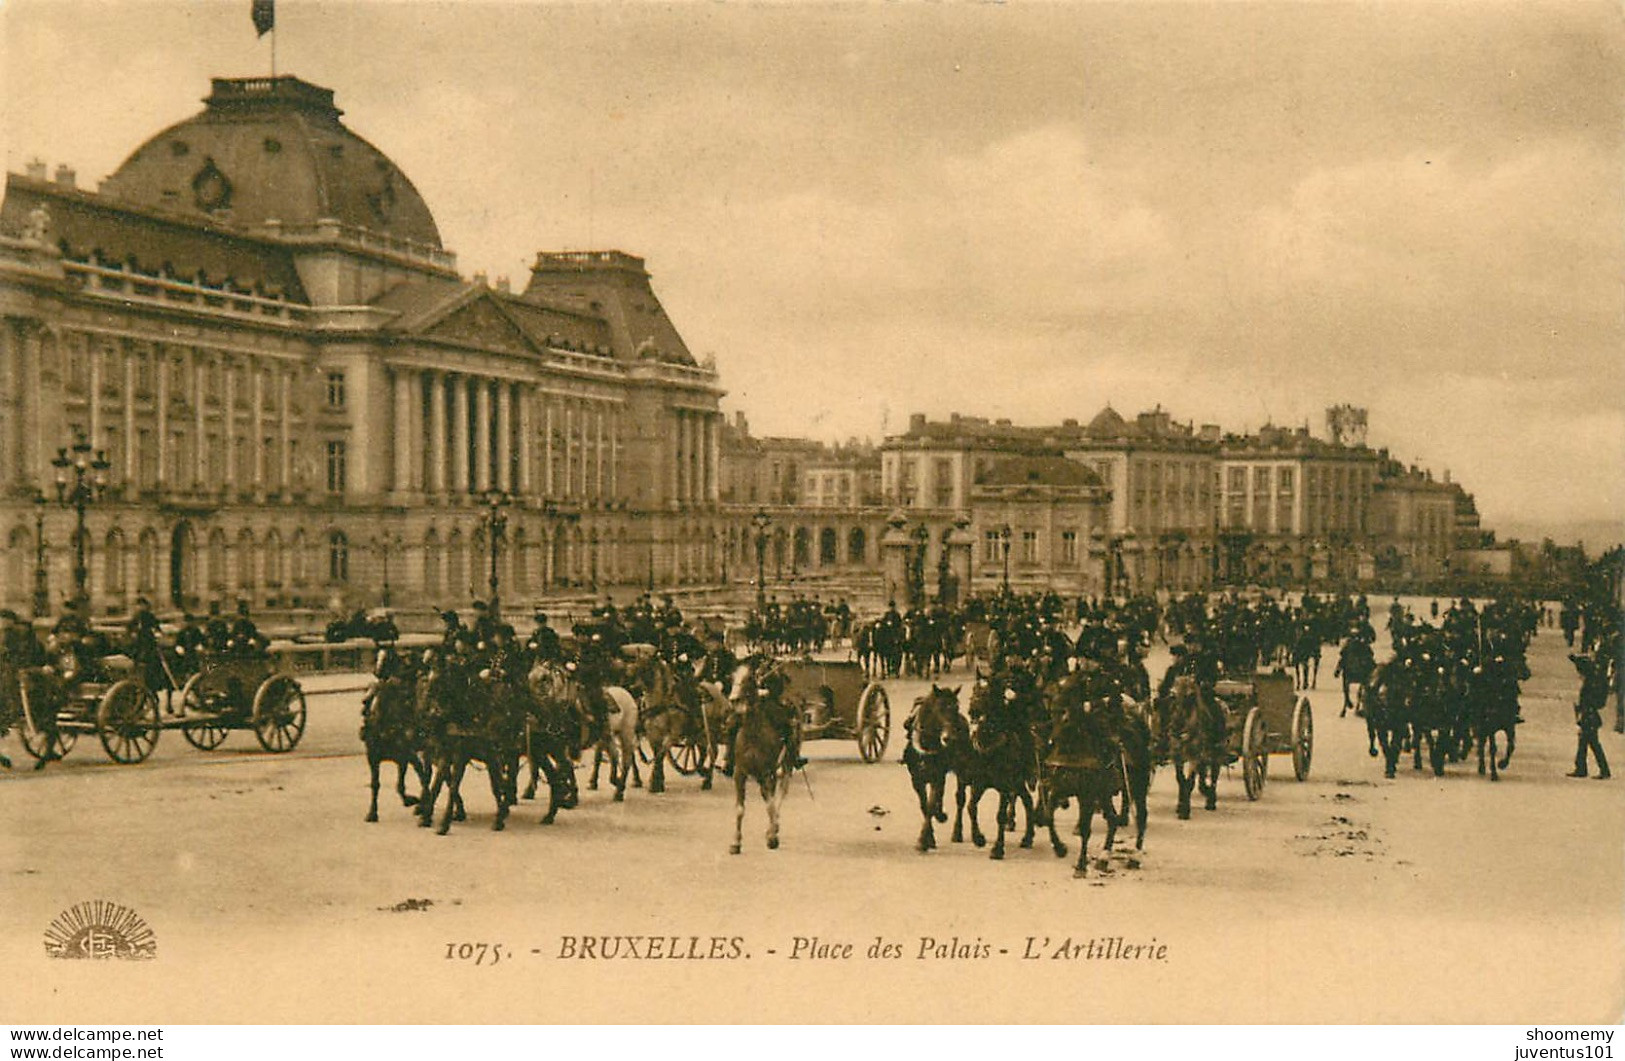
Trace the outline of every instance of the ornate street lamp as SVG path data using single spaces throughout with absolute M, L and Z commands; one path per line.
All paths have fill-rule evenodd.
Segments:
M 1004 523 L 999 529 L 999 536 L 1001 544 L 1003 565 L 1003 590 L 1007 595 L 1010 590 L 1010 557 L 1012 529 L 1008 523 Z
M 75 602 L 82 606 L 88 603 L 88 583 L 86 511 L 89 505 L 101 499 L 106 489 L 106 472 L 110 466 L 103 451 L 95 450 L 82 434 L 78 434 L 71 447 L 59 448 L 57 456 L 51 463 L 57 471 L 55 484 L 58 503 L 73 510 L 76 516 L 74 544 L 75 565 L 73 571 L 75 586 Z
M 481 517 L 481 524 L 486 536 L 489 559 L 489 575 L 488 580 L 490 596 L 488 613 L 493 621 L 500 620 L 498 552 L 506 531 L 507 517 L 504 508 L 511 502 L 505 491 L 491 489 L 486 496 L 487 512 Z
M 33 618 L 43 618 L 49 614 L 49 598 L 48 581 L 45 560 L 44 519 L 47 503 L 47 499 L 42 491 L 36 490 L 33 500 L 35 512 L 35 559 L 33 601 Z
M 757 560 L 757 606 L 758 612 L 765 610 L 765 561 L 768 529 L 772 521 L 763 506 L 752 516 L 751 521 L 754 530 Z

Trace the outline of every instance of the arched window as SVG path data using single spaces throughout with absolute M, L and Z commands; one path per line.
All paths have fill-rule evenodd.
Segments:
M 6 579 L 5 599 L 19 606 L 26 600 L 33 583 L 31 572 L 34 554 L 32 533 L 20 526 L 13 529 L 8 537 L 5 569 Z
M 838 534 L 834 528 L 826 527 L 820 530 L 819 539 L 819 561 L 822 566 L 833 566 L 839 561 Z
M 328 534 L 328 578 L 330 582 L 343 583 L 349 581 L 349 545 L 347 537 L 343 532 L 334 530 Z
M 283 581 L 283 568 L 282 545 L 278 532 L 273 529 L 267 535 L 264 546 L 265 585 L 270 589 L 279 589 Z
M 149 594 L 156 592 L 159 580 L 159 551 L 156 531 L 151 528 L 146 528 L 139 534 L 137 549 L 137 588 L 140 593 Z
M 865 529 L 861 527 L 854 527 L 848 532 L 847 545 L 847 559 L 850 564 L 864 564 L 867 559 L 867 545 Z
M 296 587 L 303 588 L 309 584 L 309 566 L 306 540 L 302 529 L 295 531 L 290 544 L 289 554 L 290 584 Z
M 208 584 L 211 590 L 224 590 L 226 583 L 227 553 L 227 544 L 224 531 L 216 527 L 209 535 L 207 548 L 208 566 Z
M 257 585 L 256 574 L 256 551 L 254 538 L 252 532 L 246 528 L 239 533 L 236 546 L 236 579 L 239 592 L 251 593 Z
M 124 566 L 125 552 L 122 531 L 115 529 L 107 533 L 103 558 L 104 562 L 103 583 L 104 593 L 109 596 L 122 596 L 125 590 Z

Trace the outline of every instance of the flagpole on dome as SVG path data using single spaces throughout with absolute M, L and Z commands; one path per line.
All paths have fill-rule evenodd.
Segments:
M 263 37 L 269 32 L 271 36 L 271 78 L 276 78 L 276 65 L 275 0 L 251 0 L 251 18 L 258 36 Z

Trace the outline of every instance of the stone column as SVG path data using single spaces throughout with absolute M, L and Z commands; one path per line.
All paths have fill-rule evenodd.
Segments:
M 595 473 L 593 493 L 595 498 L 601 501 L 604 497 L 605 445 L 605 417 L 604 406 L 600 403 L 595 408 L 595 422 L 596 438 L 594 450 L 595 466 Z
M 12 340 L 9 321 L 0 316 L 0 486 L 16 484 L 21 478 L 19 461 L 18 432 L 21 410 L 18 396 L 21 390 L 21 381 L 15 346 Z
M 530 386 L 521 384 L 518 390 L 519 406 L 518 419 L 519 452 L 518 471 L 519 475 L 518 490 L 522 496 L 530 496 L 533 492 L 533 461 L 535 449 L 534 444 L 533 411 L 535 392 Z
M 124 384 L 122 397 L 123 401 L 126 468 L 125 481 L 133 489 L 139 488 L 139 469 L 137 459 L 137 439 L 135 419 L 136 401 L 136 353 L 127 343 L 121 345 L 124 362 Z
M 193 347 L 190 352 L 190 362 L 192 373 L 194 447 L 194 456 L 191 480 L 194 488 L 201 488 L 206 480 L 208 451 L 205 416 L 207 390 L 206 386 L 208 366 L 207 360 L 200 349 Z
M 906 529 L 907 521 L 901 511 L 896 511 L 888 521 L 887 530 L 879 543 L 886 594 L 889 601 L 897 601 L 901 610 L 913 603 L 907 599 L 909 587 L 908 566 L 913 543 Z M 793 536 L 789 544 L 793 550 Z
M 497 474 L 495 484 L 497 488 L 507 493 L 512 493 L 514 486 L 512 471 L 512 392 L 513 384 L 504 380 L 498 382 L 496 421 L 497 442 L 496 447 Z
M 228 358 L 221 358 L 221 369 L 223 376 L 222 430 L 224 459 L 224 484 L 228 492 L 233 491 L 237 483 L 237 463 L 235 425 L 236 421 L 235 411 L 237 376 L 234 363 Z
M 686 464 L 684 447 L 685 439 L 684 431 L 685 419 L 683 411 L 676 408 L 673 412 L 673 422 L 671 453 L 671 499 L 680 506 L 686 499 Z
M 554 498 L 554 442 L 555 424 L 554 403 L 550 395 L 545 399 L 544 416 L 543 478 L 545 497 Z
M 252 435 L 249 441 L 250 451 L 253 455 L 253 488 L 256 495 L 263 494 L 266 484 L 266 449 L 263 436 L 264 427 L 263 416 L 265 382 L 263 368 L 257 361 L 250 359 L 252 405 L 251 414 Z
M 468 382 L 467 377 L 451 376 L 451 382 L 453 402 L 450 440 L 451 448 L 451 488 L 454 495 L 465 495 L 469 488 L 469 444 L 468 439 L 469 417 Z
M 399 495 L 410 493 L 411 485 L 414 447 L 412 436 L 412 378 L 406 369 L 397 367 L 394 371 L 394 405 L 393 442 L 395 459 L 394 478 L 394 491 Z
M 279 488 L 287 500 L 292 488 L 292 369 L 286 366 L 279 366 L 277 372 L 278 379 L 279 427 L 278 449 L 280 466 L 279 475 Z
M 476 490 L 482 494 L 491 489 L 492 425 L 491 381 L 479 378 L 475 383 L 475 440 L 474 453 L 475 467 L 472 479 Z
M 573 493 L 575 448 L 574 433 L 574 416 L 573 403 L 567 400 L 563 404 L 564 461 L 564 478 L 561 491 L 563 497 L 571 497 Z
M 611 405 L 609 416 L 609 494 L 612 499 L 619 500 L 620 496 L 618 480 L 619 476 L 620 446 L 620 407 Z
M 436 495 L 443 497 L 447 490 L 448 472 L 446 405 L 446 377 L 440 372 L 430 372 L 429 377 L 430 432 L 430 481 L 428 485 Z
M 96 341 L 93 337 L 87 337 L 85 351 L 89 361 L 88 421 L 90 434 L 90 440 L 93 446 L 102 447 L 103 433 L 101 392 L 102 388 L 102 357 Z
M 169 450 L 170 446 L 168 413 L 169 397 L 169 361 L 167 349 L 161 345 L 156 345 L 153 352 L 153 366 L 156 373 L 155 402 L 155 431 L 157 451 L 156 481 L 161 492 L 168 481 Z
M 720 503 L 720 431 L 719 416 L 714 414 L 708 418 L 708 446 L 709 464 L 707 500 L 713 504 Z M 856 495 L 852 500 L 856 504 Z

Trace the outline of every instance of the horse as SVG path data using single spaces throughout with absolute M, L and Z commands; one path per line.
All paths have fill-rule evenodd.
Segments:
M 1088 848 L 1093 817 L 1097 812 L 1106 818 L 1107 832 L 1103 848 L 1108 855 L 1115 841 L 1119 818 L 1112 801 L 1123 788 L 1125 774 L 1121 751 L 1114 747 L 1098 710 L 1090 700 L 1071 695 L 1062 699 L 1043 763 L 1046 814 L 1052 849 L 1057 857 L 1065 857 L 1068 850 L 1056 831 L 1056 813 L 1074 799 L 1078 801 L 1079 816 L 1077 829 L 1080 847 L 1074 869 L 1075 879 L 1088 876 Z M 1143 845 L 1143 818 L 1137 848 Z
M 1036 747 L 1028 703 L 1000 677 L 978 678 L 971 695 L 968 716 L 973 727 L 961 770 L 957 770 L 956 810 L 952 842 L 962 842 L 962 815 L 969 795 L 972 843 L 979 848 L 987 844 L 978 824 L 978 806 L 983 795 L 990 788 L 998 793 L 997 837 L 989 857 L 995 860 L 1003 859 L 1006 828 L 1014 829 L 1017 802 L 1025 809 L 1026 827 L 1019 847 L 1032 848 L 1037 820 L 1030 790 L 1036 785 L 1038 773 Z
M 477 678 L 447 669 L 443 661 L 435 660 L 417 680 L 417 710 L 425 731 L 428 758 L 433 768 L 430 790 L 417 806 L 421 826 L 429 827 L 442 786 L 448 789 L 448 806 L 436 832 L 445 835 L 461 802 L 460 785 L 469 761 L 484 763 L 497 809 L 492 830 L 503 830 L 509 809 L 517 800 L 515 778 L 525 711 L 517 696 L 508 691 L 504 680 L 493 681 L 484 675 Z
M 728 710 L 727 700 L 696 682 L 690 682 L 687 696 L 696 702 L 687 703 L 681 678 L 676 670 L 663 659 L 655 658 L 648 662 L 643 674 L 641 708 L 644 734 L 651 746 L 653 761 L 648 789 L 652 795 L 665 791 L 665 764 L 673 746 L 687 744 L 700 749 L 696 767 L 702 778 L 701 790 L 712 789 L 718 738 Z
M 1225 709 L 1216 699 L 1204 696 L 1194 678 L 1182 674 L 1175 681 L 1170 694 L 1170 701 L 1161 713 L 1167 721 L 1166 745 L 1169 757 L 1175 766 L 1178 792 L 1176 814 L 1181 821 L 1190 819 L 1192 789 L 1199 789 L 1205 798 L 1205 810 L 1216 810 L 1218 777 L 1221 768 L 1229 762 Z
M 984 622 L 966 623 L 961 642 L 961 653 L 965 658 L 966 668 L 974 674 L 982 664 L 990 662 L 992 657 L 990 650 L 992 639 L 992 627 Z
M 1527 668 L 1520 662 L 1497 656 L 1488 668 L 1482 666 L 1475 668 L 1468 689 L 1477 753 L 1478 774 L 1485 774 L 1487 761 L 1490 780 L 1499 781 L 1499 771 L 1507 768 L 1515 748 L 1516 730 L 1519 718 L 1518 696 L 1520 676 L 1527 677 Z M 1506 739 L 1504 756 L 1497 761 L 1498 734 L 1504 734 Z
M 1358 685 L 1363 690 L 1370 682 L 1376 667 L 1375 657 L 1368 642 L 1351 638 L 1343 647 L 1334 675 L 1342 678 L 1343 704 L 1339 717 L 1344 717 L 1353 704 L 1350 694 L 1351 687 Z M 1362 713 L 1357 707 L 1356 714 Z
M 579 796 L 575 778 L 575 765 L 583 749 L 592 739 L 591 720 L 581 707 L 579 687 L 562 667 L 550 662 L 540 661 L 532 666 L 526 678 L 529 701 L 523 740 L 524 754 L 529 763 L 529 780 L 522 799 L 534 799 L 540 774 L 546 773 L 549 789 L 549 807 L 540 824 L 552 824 L 559 809 L 571 809 L 578 805 Z
M 904 619 L 902 640 L 904 656 L 904 666 L 908 675 L 921 678 L 938 676 L 941 672 L 939 656 L 940 636 L 937 623 L 928 615 L 921 614 Z
M 962 768 L 970 740 L 969 725 L 959 708 L 958 688 L 944 688 L 933 684 L 929 693 L 916 699 L 904 729 L 908 740 L 902 758 L 919 801 L 923 822 L 916 847 L 922 854 L 937 847 L 932 821 L 947 822 L 943 801 L 948 772 Z
M 590 791 L 598 788 L 601 764 L 607 759 L 610 765 L 610 783 L 615 787 L 614 802 L 624 802 L 627 780 L 637 769 L 637 738 L 640 715 L 639 701 L 623 686 L 607 685 L 600 688 L 596 705 L 588 701 L 593 722 L 593 765 L 588 784 Z M 589 692 L 584 693 L 584 699 L 593 695 Z
M 1384 777 L 1391 779 L 1395 777 L 1400 753 L 1410 734 L 1406 696 L 1389 677 L 1388 668 L 1397 664 L 1390 663 L 1377 666 L 1370 682 L 1360 687 L 1360 704 L 1366 720 L 1370 757 L 1380 757 L 1384 760 Z
M 770 851 L 779 848 L 781 809 L 795 765 L 799 736 L 800 714 L 781 702 L 785 679 L 768 661 L 759 657 L 739 665 L 732 679 L 731 705 L 734 711 L 734 731 L 730 758 L 735 794 L 735 832 L 730 854 L 741 854 L 747 784 L 754 778 L 767 808 L 768 824 L 765 843 Z
M 380 787 L 380 768 L 383 762 L 394 762 L 398 769 L 396 790 L 404 806 L 411 807 L 419 804 L 430 783 L 430 773 L 425 754 L 423 736 L 417 714 L 416 683 L 404 660 L 388 649 L 379 649 L 374 668 L 375 683 L 364 700 L 360 736 L 365 746 L 370 774 L 371 799 L 365 822 L 378 822 L 378 798 Z M 410 766 L 419 780 L 419 794 L 411 797 L 405 791 L 405 775 Z

